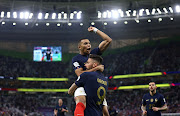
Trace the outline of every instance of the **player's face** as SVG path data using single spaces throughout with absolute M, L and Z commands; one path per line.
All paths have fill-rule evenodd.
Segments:
M 85 39 L 81 40 L 81 42 L 79 46 L 80 51 L 84 54 L 90 54 L 91 46 L 90 41 L 88 39 Z
M 149 89 L 152 93 L 155 89 L 156 90 L 157 87 L 156 86 L 154 82 L 150 82 L 152 83 L 149 83 Z
M 59 101 L 59 105 L 62 105 L 63 103 L 62 99 L 59 99 L 58 103 Z
M 85 64 L 86 69 L 90 69 L 94 68 L 95 63 L 94 60 L 93 61 L 90 57 Z

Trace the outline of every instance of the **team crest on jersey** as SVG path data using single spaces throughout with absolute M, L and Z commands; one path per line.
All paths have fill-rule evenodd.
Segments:
M 157 100 L 159 99 L 155 98 L 155 102 L 159 101 Z
M 151 99 L 150 101 L 153 102 L 155 100 Z

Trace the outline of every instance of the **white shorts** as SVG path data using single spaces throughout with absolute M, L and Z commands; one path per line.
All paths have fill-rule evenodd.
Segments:
M 76 89 L 74 93 L 74 97 L 81 96 L 87 96 L 87 93 L 86 95 L 85 91 L 83 87 L 80 87 Z M 108 106 L 107 103 L 106 99 L 104 98 L 103 104 L 104 106 Z

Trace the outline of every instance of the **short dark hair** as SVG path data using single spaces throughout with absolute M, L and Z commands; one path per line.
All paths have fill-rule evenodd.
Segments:
M 102 64 L 103 60 L 103 58 L 101 56 L 93 54 L 90 54 L 89 57 L 90 58 L 96 61 L 100 64 Z

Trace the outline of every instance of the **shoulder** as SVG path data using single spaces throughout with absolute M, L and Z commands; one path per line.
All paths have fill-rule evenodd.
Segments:
M 147 94 L 144 94 L 143 98 L 145 98 L 149 96 L 149 93 L 145 93 Z
M 163 97 L 162 98 L 165 96 L 161 95 L 163 94 L 157 93 L 159 97 Z
M 76 60 L 83 55 L 78 54 L 72 58 L 72 60 Z

